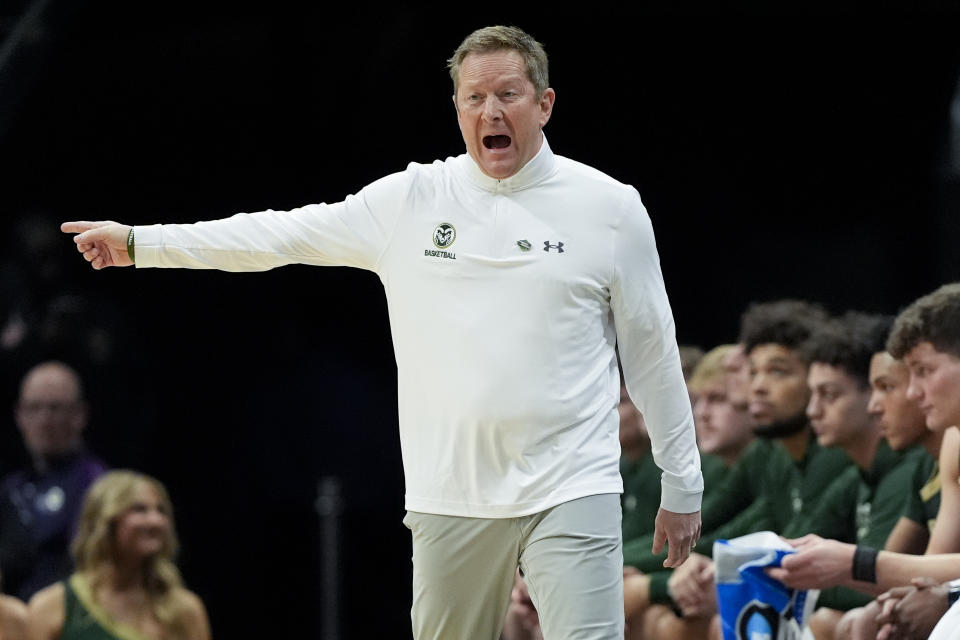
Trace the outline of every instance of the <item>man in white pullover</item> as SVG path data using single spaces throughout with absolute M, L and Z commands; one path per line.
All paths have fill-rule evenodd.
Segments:
M 189 225 L 128 226 L 110 222 L 72 222 L 62 225 L 94 268 L 121 266 L 211 268 L 233 271 L 264 270 L 290 263 L 354 266 L 376 272 L 386 290 L 398 371 L 399 424 L 406 485 L 406 525 L 412 530 L 414 577 L 413 628 L 416 639 L 497 639 L 516 570 L 520 566 L 548 640 L 623 638 L 622 571 L 618 426 L 619 377 L 614 347 L 619 345 L 627 389 L 646 419 L 655 459 L 664 474 L 654 547 L 668 546 L 667 567 L 682 564 L 699 536 L 702 481 L 689 403 L 650 220 L 635 189 L 584 165 L 553 154 L 542 133 L 556 98 L 548 84 L 546 53 L 532 37 L 517 28 L 489 27 L 469 35 L 449 60 L 457 115 L 468 153 L 427 165 L 411 163 L 405 171 L 380 179 L 339 203 L 311 205 L 288 212 L 268 211 Z M 437 367 L 436 345 L 443 345 L 444 366 Z

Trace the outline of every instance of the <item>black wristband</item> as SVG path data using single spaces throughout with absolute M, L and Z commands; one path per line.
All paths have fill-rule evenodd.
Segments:
M 855 550 L 852 565 L 852 578 L 858 581 L 876 583 L 876 565 L 878 554 L 878 550 L 865 546 L 858 545 Z
M 127 249 L 128 255 L 131 261 L 135 263 L 135 257 L 134 234 L 134 228 L 135 227 L 131 226 L 127 239 Z

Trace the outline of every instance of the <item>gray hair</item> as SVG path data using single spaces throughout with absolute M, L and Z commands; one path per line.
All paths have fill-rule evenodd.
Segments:
M 448 68 L 454 84 L 455 94 L 458 87 L 460 66 L 469 53 L 484 53 L 503 50 L 515 50 L 524 58 L 528 78 L 534 86 L 537 97 L 541 96 L 549 86 L 547 55 L 542 45 L 531 36 L 519 28 L 504 26 L 492 26 L 476 30 L 465 38 L 448 61 Z

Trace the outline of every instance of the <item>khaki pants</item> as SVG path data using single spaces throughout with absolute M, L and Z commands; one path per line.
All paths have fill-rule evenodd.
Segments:
M 469 518 L 408 512 L 403 523 L 411 530 L 413 546 L 413 631 L 415 640 L 498 640 L 509 601 L 515 573 L 518 564 L 538 613 L 545 640 L 622 640 L 624 632 L 621 525 L 620 500 L 617 494 L 603 494 L 577 499 L 529 516 L 500 519 Z

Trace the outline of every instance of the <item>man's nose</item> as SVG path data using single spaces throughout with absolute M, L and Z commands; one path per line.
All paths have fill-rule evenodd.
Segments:
M 922 396 L 920 388 L 916 381 L 914 376 L 911 375 L 908 386 L 907 390 L 906 395 L 909 400 L 915 401 L 919 400 Z
M 817 418 L 821 414 L 822 410 L 821 404 L 818 399 L 816 395 L 812 395 L 807 406 L 806 413 L 809 418 L 813 419 Z
M 694 420 L 702 425 L 706 425 L 708 420 L 708 414 L 704 405 L 702 401 L 696 401 L 693 406 L 693 412 Z
M 501 120 L 503 113 L 502 106 L 498 98 L 494 96 L 490 96 L 484 103 L 483 115 L 484 119 L 491 122 Z
M 883 415 L 883 409 L 881 401 L 876 392 L 873 392 L 870 397 L 867 408 L 869 414 L 876 416 Z

